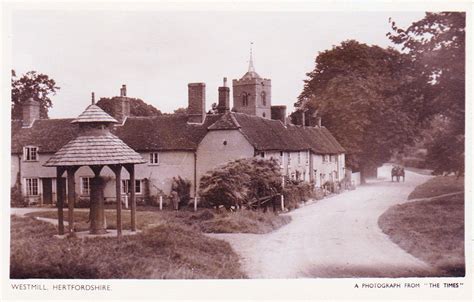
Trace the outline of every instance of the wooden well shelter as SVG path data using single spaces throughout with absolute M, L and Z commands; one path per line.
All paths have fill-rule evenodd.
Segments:
M 126 169 L 130 176 L 130 183 L 135 184 L 135 164 L 145 163 L 144 159 L 136 152 L 110 131 L 112 125 L 119 122 L 95 104 L 93 97 L 92 104 L 88 106 L 84 112 L 71 122 L 79 125 L 79 134 L 56 152 L 43 166 L 56 167 L 57 188 L 63 188 L 63 173 L 67 173 L 68 227 L 70 234 L 74 233 L 74 210 L 76 198 L 75 185 L 75 173 L 81 166 L 87 166 L 93 171 L 94 175 L 90 182 L 90 217 L 91 223 L 90 234 L 103 234 L 107 232 L 105 228 L 105 215 L 102 180 L 100 174 L 104 166 L 108 166 L 115 175 L 116 188 L 117 234 L 118 238 L 122 235 L 121 196 L 121 174 L 122 168 Z M 58 231 L 60 235 L 64 235 L 64 215 L 63 211 L 65 195 L 64 189 L 57 189 L 58 199 L 57 203 L 58 211 Z M 130 190 L 131 216 L 131 231 L 136 231 L 136 209 L 135 190 Z

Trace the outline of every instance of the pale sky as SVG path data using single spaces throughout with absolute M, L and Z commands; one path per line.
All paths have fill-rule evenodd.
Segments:
M 90 102 L 90 94 L 94 90 L 96 98 L 118 96 L 121 84 L 126 84 L 128 96 L 142 99 L 164 112 L 170 112 L 179 107 L 187 107 L 187 84 L 191 82 L 206 82 L 207 108 L 217 101 L 217 92 L 223 77 L 227 77 L 230 85 L 232 80 L 243 76 L 248 66 L 250 42 L 254 42 L 253 47 L 255 69 L 261 76 L 272 80 L 272 105 L 284 104 L 288 106 L 288 113 L 293 110 L 293 104 L 302 90 L 306 73 L 312 71 L 316 54 L 349 39 L 385 47 L 392 45 L 385 35 L 390 29 L 388 21 L 390 16 L 400 25 L 404 27 L 424 17 L 424 12 L 219 12 L 76 11 L 15 11 L 12 20 L 12 43 L 13 67 L 19 75 L 33 69 L 53 78 L 61 88 L 53 98 L 54 106 L 50 111 L 50 118 L 74 117 L 80 114 Z

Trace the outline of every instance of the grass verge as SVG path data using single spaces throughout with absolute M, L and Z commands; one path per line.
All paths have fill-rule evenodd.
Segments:
M 462 191 L 464 190 L 464 177 L 457 178 L 454 176 L 438 176 L 429 180 L 425 183 L 416 187 L 414 191 L 409 194 L 408 199 L 412 199 L 433 197 L 445 194 Z
M 428 200 L 416 201 L 394 206 L 385 212 L 378 221 L 380 227 L 390 238 L 394 242 L 409 253 L 433 266 L 436 276 L 453 276 L 457 277 L 465 275 L 464 234 L 464 194 L 459 194 L 447 197 L 435 198 Z M 421 185 L 416 196 L 424 196 L 433 194 L 432 186 L 434 181 L 429 184 Z M 450 193 L 446 189 L 436 191 Z
M 77 238 L 59 239 L 52 236 L 56 233 L 56 228 L 50 223 L 39 221 L 30 217 L 21 217 L 11 216 L 11 246 L 10 275 L 11 279 L 34 278 L 57 278 L 66 279 L 71 278 L 92 279 L 115 278 L 148 279 L 209 279 L 244 278 L 245 274 L 241 271 L 238 257 L 227 242 L 210 238 L 193 228 L 182 224 L 168 223 L 149 227 L 137 235 L 133 236 L 125 236 L 120 240 L 113 238 L 104 238 L 82 239 Z
M 172 224 L 183 225 L 205 233 L 255 233 L 260 234 L 272 231 L 290 222 L 291 218 L 285 215 L 276 215 L 271 212 L 265 213 L 245 210 L 234 212 L 229 212 L 225 211 L 219 212 L 211 211 L 207 209 L 202 209 L 196 212 L 186 211 L 137 211 L 137 225 L 138 229 L 144 229 L 150 226 L 161 224 Z M 77 209 L 74 213 L 76 231 L 80 231 L 89 230 L 89 225 L 88 220 L 89 214 L 88 210 L 77 211 Z M 116 212 L 113 210 L 106 210 L 106 216 L 107 228 L 112 229 L 116 229 Z M 47 211 L 26 214 L 29 216 L 57 219 L 57 211 L 51 210 Z M 122 219 L 123 229 L 130 229 L 130 211 L 122 210 Z M 64 217 L 67 217 L 68 210 L 64 209 Z

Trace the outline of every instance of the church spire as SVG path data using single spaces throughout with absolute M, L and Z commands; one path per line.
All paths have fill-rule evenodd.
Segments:
M 255 72 L 255 67 L 254 69 L 253 61 L 252 50 L 253 42 L 251 42 L 250 50 L 250 54 L 249 65 L 248 72 Z

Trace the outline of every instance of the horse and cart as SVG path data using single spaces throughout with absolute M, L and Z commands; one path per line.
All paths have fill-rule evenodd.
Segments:
M 400 178 L 402 177 L 404 182 L 405 180 L 405 172 L 404 167 L 400 166 L 396 165 L 398 166 L 393 166 L 391 172 L 391 180 L 393 183 L 395 177 L 397 182 L 400 182 Z

